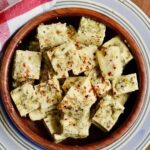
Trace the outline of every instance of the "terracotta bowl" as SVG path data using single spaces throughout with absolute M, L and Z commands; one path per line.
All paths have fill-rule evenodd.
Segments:
M 0 85 L 1 90 L 0 90 L 3 102 L 6 110 L 9 116 L 14 123 L 20 131 L 32 141 L 46 149 L 55 150 L 70 150 L 68 149 L 74 150 L 78 149 L 79 150 L 86 150 L 84 149 L 91 150 L 100 149 L 107 146 L 111 144 L 121 137 L 122 135 L 126 133 L 133 124 L 137 118 L 143 106 L 144 99 L 146 91 L 147 83 L 146 79 L 147 77 L 143 58 L 141 54 L 141 51 L 132 37 L 122 26 L 112 19 L 104 15 L 94 11 L 86 9 L 78 8 L 66 8 L 64 9 L 59 9 L 48 12 L 36 17 L 30 21 L 19 30 L 13 37 L 10 41 L 3 57 L 1 66 Z M 128 101 L 125 106 L 126 107 L 125 112 L 119 119 L 119 120 L 113 129 L 108 133 L 103 133 L 93 125 L 90 129 L 90 135 L 87 139 L 77 140 L 69 139 L 64 142 L 60 144 L 55 144 L 50 137 L 50 136 L 41 122 L 33 122 L 26 118 L 22 118 L 19 114 L 11 99 L 10 95 L 11 85 L 11 74 L 12 62 L 15 51 L 19 48 L 25 49 L 21 43 L 20 45 L 20 40 L 23 43 L 27 43 L 32 36 L 36 34 L 36 27 L 41 23 L 51 23 L 60 21 L 62 22 L 66 22 L 78 28 L 79 21 L 82 16 L 86 16 L 91 18 L 97 21 L 102 22 L 107 25 L 107 29 L 105 41 L 109 39 L 118 34 L 124 39 L 125 39 L 130 46 L 130 50 L 134 57 L 134 60 L 129 63 L 126 67 L 124 74 L 136 72 L 138 76 L 139 87 L 138 91 L 133 93 Z

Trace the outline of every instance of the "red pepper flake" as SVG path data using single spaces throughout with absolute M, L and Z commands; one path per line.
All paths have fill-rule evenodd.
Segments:
M 85 95 L 85 98 L 88 98 L 89 95 Z
M 67 118 L 64 118 L 64 120 L 67 120 Z
M 78 112 L 77 108 L 75 111 L 76 112 Z
M 108 72 L 108 75 L 111 76 L 113 75 L 112 72 Z
M 23 63 L 23 67 L 26 67 L 26 65 L 27 64 Z

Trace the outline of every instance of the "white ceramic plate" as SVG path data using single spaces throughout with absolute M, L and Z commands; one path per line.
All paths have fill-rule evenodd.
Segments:
M 68 7 L 79 7 L 91 9 L 102 13 L 114 19 L 125 27 L 125 29 L 129 31 L 135 40 L 142 51 L 142 54 L 145 59 L 145 63 L 147 70 L 148 77 L 148 81 L 150 84 L 150 41 L 149 43 L 150 37 L 150 20 L 145 16 L 143 12 L 134 5 L 131 1 L 127 0 L 91 0 L 93 1 L 85 0 L 58 0 L 56 4 L 53 9 Z M 150 122 L 149 124 L 150 116 L 150 107 L 149 86 L 148 88 L 144 106 L 138 118 L 131 128 L 118 140 L 104 149 L 111 150 L 142 150 L 149 144 L 150 140 Z M 44 149 L 31 141 L 26 137 L 16 128 L 7 115 L 5 111 L 2 102 L 0 105 L 0 150 L 24 150 Z

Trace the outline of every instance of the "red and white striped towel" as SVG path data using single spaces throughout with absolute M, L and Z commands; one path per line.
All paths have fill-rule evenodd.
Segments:
M 20 27 L 32 18 L 37 15 L 49 10 L 52 7 L 56 0 L 0 0 L 0 51 L 1 51 L 4 44 L 13 33 Z

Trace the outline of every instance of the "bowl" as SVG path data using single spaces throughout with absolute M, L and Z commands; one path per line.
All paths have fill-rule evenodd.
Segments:
M 52 150 L 70 150 L 68 149 L 77 150 L 75 149 L 81 150 L 85 150 L 85 149 L 89 150 L 100 149 L 105 147 L 111 144 L 123 136 L 127 132 L 137 119 L 140 112 L 144 104 L 144 98 L 146 93 L 147 81 L 146 82 L 147 76 L 144 63 L 144 59 L 139 48 L 137 44 L 132 37 L 132 35 L 126 31 L 124 27 L 111 18 L 95 11 L 87 9 L 79 8 L 61 8 L 63 9 L 58 9 L 47 12 L 36 17 L 23 26 L 12 38 L 9 43 L 7 48 L 4 50 L 5 52 L 3 56 L 1 64 L 0 81 L 0 92 L 2 97 L 2 101 L 7 112 L 11 120 L 22 133 L 33 142 L 39 145 L 44 148 Z M 11 76 L 12 62 L 16 49 L 20 48 L 25 50 L 25 46 L 20 43 L 26 43 L 32 36 L 32 35 L 36 34 L 36 28 L 39 24 L 44 23 L 52 23 L 60 21 L 62 22 L 66 22 L 78 28 L 79 21 L 82 16 L 90 17 L 92 19 L 104 23 L 107 27 L 107 29 L 105 41 L 108 40 L 117 34 L 128 43 L 130 50 L 134 57 L 134 60 L 129 63 L 125 70 L 125 73 L 129 73 L 136 72 L 138 76 L 139 90 L 135 92 L 130 96 L 130 100 L 126 103 L 125 108 L 126 108 L 124 113 L 119 119 L 117 123 L 113 129 L 108 133 L 103 133 L 93 125 L 90 129 L 90 136 L 85 139 L 75 140 L 69 139 L 59 144 L 55 144 L 52 140 L 49 134 L 46 130 L 41 121 L 33 122 L 27 118 L 20 117 L 20 116 L 10 97 L 11 85 L 12 79 L 11 81 Z

